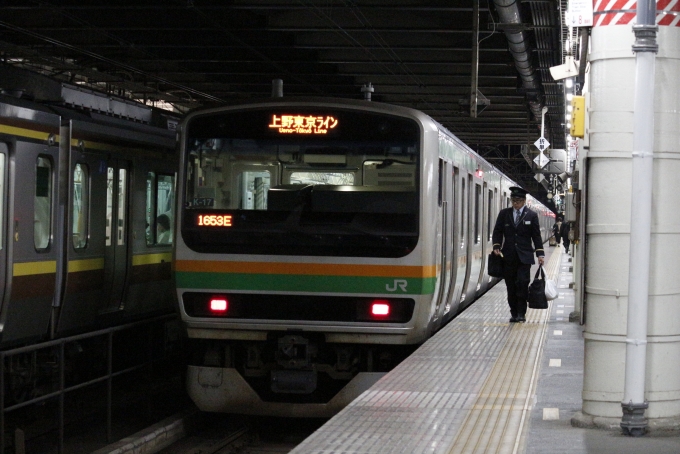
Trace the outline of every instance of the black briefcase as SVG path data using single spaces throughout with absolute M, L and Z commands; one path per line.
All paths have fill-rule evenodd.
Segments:
M 491 252 L 488 257 L 487 263 L 488 275 L 494 277 L 503 278 L 503 255 L 497 255 L 493 252 Z

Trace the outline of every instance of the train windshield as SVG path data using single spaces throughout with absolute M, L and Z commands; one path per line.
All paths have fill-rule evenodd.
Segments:
M 419 169 L 420 128 L 414 120 L 395 116 L 357 111 L 319 107 L 264 108 L 244 111 L 228 111 L 194 117 L 186 126 L 185 185 L 182 228 L 184 242 L 194 251 L 221 253 L 394 257 L 404 256 L 414 249 L 418 239 Z

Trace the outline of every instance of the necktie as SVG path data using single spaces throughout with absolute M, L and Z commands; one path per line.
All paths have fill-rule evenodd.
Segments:
M 517 225 L 519 221 L 520 216 L 520 212 L 519 210 L 515 210 L 515 215 L 514 224 Z

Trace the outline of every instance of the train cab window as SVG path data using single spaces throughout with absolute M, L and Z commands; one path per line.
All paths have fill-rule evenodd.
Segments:
M 37 158 L 36 167 L 36 179 L 34 203 L 34 245 L 37 250 L 43 250 L 48 248 L 50 242 L 51 230 L 51 216 L 52 180 L 53 166 L 50 158 L 41 156 Z
M 183 203 L 179 210 L 182 238 L 189 248 L 197 252 L 275 255 L 286 255 L 403 257 L 413 251 L 418 241 L 419 227 L 421 129 L 416 121 L 388 114 L 362 111 L 352 108 L 300 106 L 299 107 L 264 106 L 245 110 L 235 109 L 191 117 L 186 126 L 184 179 L 177 183 L 183 187 Z
M 81 249 L 87 247 L 87 242 L 89 223 L 88 215 L 89 203 L 89 171 L 86 165 L 78 163 L 74 166 L 73 175 L 72 224 L 72 240 L 74 249 Z
M 173 215 L 175 192 L 175 177 L 171 175 L 158 174 L 157 176 L 154 172 L 147 173 L 146 202 L 146 240 L 147 246 L 172 244 L 173 240 Z

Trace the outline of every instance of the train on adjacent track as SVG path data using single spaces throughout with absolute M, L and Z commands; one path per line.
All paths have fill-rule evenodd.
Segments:
M 208 411 L 295 416 L 330 416 L 366 389 L 498 281 L 486 274 L 485 260 L 492 248 L 491 235 L 497 211 L 509 205 L 509 187 L 517 185 L 430 117 L 412 109 L 365 101 L 276 98 L 196 111 L 187 115 L 180 125 L 180 162 L 178 178 L 175 259 L 175 281 L 180 312 L 194 350 L 187 376 L 189 394 L 200 409 Z M 554 214 L 530 196 L 526 204 L 539 213 L 543 241 L 547 241 Z
M 42 343 L 174 313 L 175 309 L 172 285 L 172 245 L 170 241 L 162 242 L 156 228 L 163 216 L 174 219 L 174 196 L 177 162 L 176 131 L 179 115 L 167 114 L 142 104 L 63 83 L 26 71 L 5 67 L 0 72 L 0 275 L 0 347 L 4 360 L 4 404 L 40 395 L 39 387 L 46 387 L 45 394 L 55 390 L 45 382 L 59 383 L 59 363 L 65 360 L 56 343 L 45 349 L 7 356 L 5 352 L 16 347 L 38 346 Z M 85 368 L 106 370 L 105 354 L 95 356 L 102 364 L 94 364 L 92 359 L 82 362 Z M 84 340 L 69 346 L 68 356 L 80 355 L 87 344 Z M 66 365 L 66 384 L 70 383 L 70 373 L 83 374 Z

